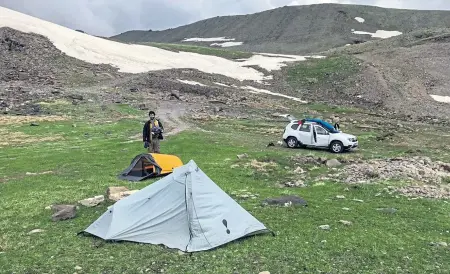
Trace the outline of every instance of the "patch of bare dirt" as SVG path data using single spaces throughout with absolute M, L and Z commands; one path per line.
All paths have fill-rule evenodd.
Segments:
M 65 139 L 60 135 L 55 135 L 51 136 L 39 137 L 31 135 L 26 134 L 22 132 L 12 132 L 5 129 L 0 129 L 0 147 L 5 146 L 9 146 L 25 144 L 41 142 L 46 142 L 62 140 Z
M 62 121 L 67 120 L 67 118 L 62 116 L 25 116 L 19 115 L 21 116 L 5 115 L 0 115 L 0 125 L 11 125 L 27 123 L 39 122 L 43 122 Z

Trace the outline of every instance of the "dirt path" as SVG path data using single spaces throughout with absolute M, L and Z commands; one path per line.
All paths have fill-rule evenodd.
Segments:
M 165 129 L 165 136 L 169 136 L 177 134 L 189 128 L 190 127 L 187 122 L 182 120 L 183 116 L 185 116 L 188 112 L 189 106 L 182 102 L 166 101 L 160 101 L 155 112 L 157 113 L 157 118 L 159 118 L 163 124 Z
M 194 104 L 189 104 L 185 102 L 175 101 L 158 101 L 157 106 L 153 109 L 156 113 L 156 117 L 162 122 L 165 130 L 164 137 L 175 135 L 183 131 L 193 127 L 193 125 L 188 122 L 187 119 L 183 119 L 184 117 L 188 117 L 190 113 L 196 105 Z M 142 132 L 131 137 L 131 139 L 136 140 L 142 140 Z

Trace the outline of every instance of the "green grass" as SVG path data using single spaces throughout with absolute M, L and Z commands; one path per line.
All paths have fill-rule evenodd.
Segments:
M 359 71 L 359 62 L 357 59 L 350 56 L 335 56 L 322 59 L 311 59 L 306 61 L 300 62 L 293 66 L 291 66 L 287 69 L 288 81 L 293 87 L 310 87 L 334 84 L 337 82 L 342 82 Z
M 229 59 L 235 59 L 250 58 L 254 54 L 247 52 L 236 51 L 223 49 L 205 47 L 192 45 L 185 45 L 177 44 L 161 43 L 149 42 L 147 43 L 142 43 L 142 44 L 159 48 L 172 51 L 180 51 L 196 53 L 204 55 L 210 55 L 224 58 Z
M 440 200 L 396 198 L 381 191 L 384 185 L 363 185 L 355 189 L 344 184 L 323 181 L 324 185 L 301 188 L 280 188 L 276 185 L 290 180 L 295 176 L 288 172 L 295 167 L 290 158 L 297 154 L 312 154 L 329 157 L 336 157 L 324 151 L 266 147 L 267 143 L 279 139 L 277 134 L 261 135 L 261 129 L 267 129 L 277 124 L 262 121 L 246 122 L 226 120 L 200 125 L 211 132 L 188 131 L 168 138 L 161 144 L 163 153 L 177 154 L 185 163 L 193 159 L 207 175 L 228 193 L 245 189 L 254 194 L 259 194 L 259 198 L 247 200 L 236 198 L 243 207 L 276 233 L 276 237 L 262 235 L 229 244 L 212 251 L 183 255 L 160 246 L 132 243 L 104 243 L 100 240 L 76 235 L 99 217 L 110 203 L 106 203 L 92 209 L 80 206 L 75 219 L 55 223 L 50 220 L 51 212 L 44 207 L 57 203 L 75 203 L 79 200 L 104 193 L 107 187 L 123 185 L 131 189 L 141 189 L 156 180 L 133 184 L 117 180 L 116 175 L 128 166 L 133 157 L 144 150 L 140 141 L 130 142 L 129 136 L 141 133 L 141 123 L 135 119 L 123 119 L 93 124 L 81 121 L 43 122 L 37 127 L 31 127 L 27 124 L 1 127 L 35 136 L 63 135 L 65 140 L 2 148 L 0 155 L 0 180 L 9 179 L 0 184 L 0 273 L 162 273 L 226 273 L 258 273 L 263 270 L 272 273 L 447 273 L 450 268 L 449 248 L 429 246 L 430 242 L 450 242 L 448 222 L 449 203 Z M 401 155 L 410 148 L 376 142 L 373 137 L 380 133 L 358 131 L 352 128 L 352 132 L 359 136 L 363 146 L 360 151 L 344 156 L 369 158 Z M 299 195 L 309 202 L 308 208 L 263 207 L 259 205 L 263 199 L 288 194 Z M 260 161 L 274 161 L 278 165 L 263 172 L 245 166 L 253 159 Z M 55 173 L 28 177 L 25 172 L 40 172 L 49 170 Z M 382 213 L 376 208 L 398 208 L 395 214 Z M 310 172 L 312 177 L 322 175 L 326 168 L 321 168 Z M 135 113 L 126 106 L 116 106 L 121 113 Z M 236 154 L 248 153 L 250 158 L 238 160 Z M 28 236 L 29 231 L 38 228 L 46 231 Z M 317 227 L 326 224 L 331 226 L 331 231 L 323 231 Z M 431 155 L 438 156 L 440 149 L 429 149 Z M 339 220 L 352 221 L 350 226 L 340 225 Z M 345 195 L 346 200 L 333 199 L 337 195 Z M 361 204 L 351 199 L 365 200 Z M 229 168 L 236 163 L 238 168 Z M 74 270 L 79 265 L 83 270 Z

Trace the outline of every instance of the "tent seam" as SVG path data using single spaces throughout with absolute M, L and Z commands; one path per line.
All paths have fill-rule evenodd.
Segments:
M 185 192 L 185 199 L 186 209 L 188 221 L 188 225 L 190 236 L 190 238 L 188 244 L 186 246 L 185 251 L 187 252 L 189 246 L 193 238 L 192 228 L 191 226 L 191 222 L 189 214 L 188 204 L 187 199 L 188 199 L 186 191 Z M 185 184 L 185 189 L 187 185 L 187 175 L 186 173 Z

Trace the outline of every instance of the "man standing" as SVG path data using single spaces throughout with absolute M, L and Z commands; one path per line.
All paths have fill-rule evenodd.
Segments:
M 149 153 L 160 153 L 160 142 L 163 138 L 163 134 L 164 130 L 163 126 L 159 119 L 155 119 L 155 112 L 150 110 L 149 114 L 149 118 L 150 118 L 145 124 L 143 128 L 143 136 L 144 148 L 147 148 Z
M 338 117 L 337 115 L 333 117 L 334 128 L 339 131 L 340 129 L 340 124 L 339 126 L 340 120 L 339 115 Z

